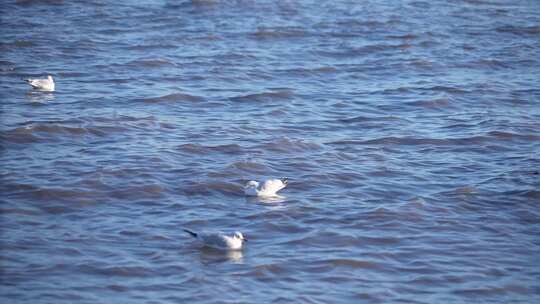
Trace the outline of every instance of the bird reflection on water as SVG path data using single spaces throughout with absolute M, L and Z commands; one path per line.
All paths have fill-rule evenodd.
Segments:
M 27 92 L 26 96 L 30 103 L 42 103 L 51 102 L 55 100 L 55 95 L 53 92 L 49 92 L 39 91 L 32 90 Z
M 243 264 L 244 262 L 243 256 L 243 252 L 239 250 L 219 250 L 212 248 L 208 247 L 204 247 L 200 249 L 200 255 L 199 255 L 201 262 L 206 265 L 211 264 L 222 263 L 227 262 L 231 262 L 235 264 Z

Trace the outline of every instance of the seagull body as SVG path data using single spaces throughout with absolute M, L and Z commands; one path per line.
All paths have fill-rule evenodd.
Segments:
M 235 232 L 233 236 L 228 236 L 221 233 L 198 233 L 191 231 L 187 229 L 182 229 L 186 232 L 201 242 L 205 246 L 211 247 L 216 249 L 229 250 L 238 250 L 242 249 L 243 245 L 247 240 L 242 234 L 241 232 Z
M 256 181 L 249 181 L 246 185 L 244 189 L 245 195 L 250 196 L 255 196 L 268 197 L 277 196 L 277 192 L 286 187 L 288 182 L 287 179 L 270 179 L 260 183 Z
M 51 92 L 55 90 L 55 85 L 52 75 L 47 75 L 49 76 L 45 79 L 26 79 L 26 82 L 35 89 L 36 89 L 44 91 L 49 91 Z

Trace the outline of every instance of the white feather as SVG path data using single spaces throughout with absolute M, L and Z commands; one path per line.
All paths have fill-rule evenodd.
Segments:
M 242 249 L 244 242 L 247 241 L 244 237 L 242 233 L 238 232 L 231 236 L 228 236 L 222 233 L 197 233 L 187 230 L 185 230 L 197 239 L 202 245 L 210 247 L 217 249 L 228 250 L 238 250 Z
M 258 196 L 267 197 L 276 196 L 278 191 L 286 187 L 287 183 L 287 180 L 275 179 L 270 179 L 260 183 L 256 181 L 249 181 L 246 185 L 244 189 L 245 195 L 250 196 Z
M 51 91 L 51 92 L 55 90 L 55 84 L 52 76 L 50 75 L 45 79 L 26 79 L 30 86 L 34 87 L 33 88 L 45 91 Z

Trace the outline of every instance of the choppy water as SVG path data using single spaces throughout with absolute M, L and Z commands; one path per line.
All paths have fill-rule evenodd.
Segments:
M 540 300 L 540 1 L 109 1 L 5 1 L 1 5 L 0 79 L 1 83 L 1 297 L 4 303 L 426 303 L 531 303 Z M 242 231 L 251 241 L 242 253 L 218 253 L 200 248 L 180 230 L 184 227 L 196 230 Z M 291 181 L 280 202 L 245 199 L 241 188 L 248 179 L 288 176 Z M 21 78 L 43 76 L 50 72 L 56 78 L 56 93 L 31 91 Z

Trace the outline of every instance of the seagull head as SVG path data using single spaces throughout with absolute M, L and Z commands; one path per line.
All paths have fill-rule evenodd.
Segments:
M 48 77 L 47 77 L 49 81 L 53 81 L 53 79 L 52 75 L 48 75 Z
M 246 242 L 247 240 L 243 235 L 242 233 L 237 231 L 237 232 L 234 233 L 234 237 L 243 241 Z
M 246 184 L 245 188 L 257 188 L 259 185 L 260 184 L 256 181 L 250 181 Z

